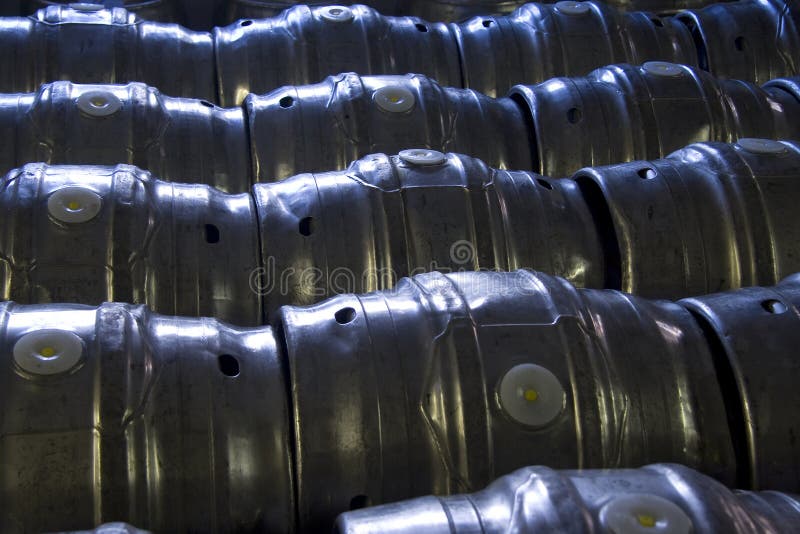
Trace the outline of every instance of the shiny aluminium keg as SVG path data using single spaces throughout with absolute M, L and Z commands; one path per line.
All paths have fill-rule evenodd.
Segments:
M 75 83 L 117 83 L 140 82 L 155 86 L 166 94 L 216 100 L 212 39 L 210 34 L 190 31 L 174 24 L 156 23 L 138 20 L 135 15 L 121 8 L 103 9 L 96 4 L 75 3 L 68 6 L 52 5 L 38 11 L 32 17 L 0 19 L 0 91 L 7 93 L 22 93 L 37 91 L 40 85 L 65 79 Z
M 4 409 L 0 447 L 3 451 L 0 494 L 0 528 L 6 532 L 90 529 L 103 522 L 127 521 L 155 531 L 286 531 L 294 522 L 290 466 L 291 448 L 285 385 L 275 337 L 269 328 L 241 329 L 214 320 L 156 316 L 142 307 L 108 303 L 97 308 L 75 305 L 24 306 L 2 303 L 3 355 L 16 352 L 22 365 L 0 373 L 3 391 L 18 399 Z M 28 357 L 43 352 L 51 355 L 47 369 L 30 367 Z M 5 332 L 17 336 L 7 346 Z
M 345 168 L 351 161 L 375 152 L 395 153 L 411 147 L 427 148 L 443 152 L 453 151 L 472 155 L 495 167 L 517 169 L 533 168 L 529 130 L 522 108 L 510 99 L 492 99 L 470 90 L 443 87 L 427 77 L 417 75 L 397 76 L 365 76 L 350 73 L 328 78 L 321 84 L 282 88 L 266 95 L 249 95 L 244 104 L 249 123 L 249 133 L 256 181 L 271 182 L 304 172 L 321 172 Z
M 682 11 L 676 18 L 688 27 L 698 47 L 698 58 L 700 66 L 720 77 L 751 80 L 757 83 L 764 83 L 773 78 L 800 75 L 800 6 L 793 0 L 747 0 L 735 2 L 715 3 L 701 9 Z
M 709 477 L 679 465 L 659 464 L 638 469 L 566 471 L 559 472 L 545 467 L 527 467 L 498 479 L 485 489 L 474 494 L 445 497 L 427 497 L 345 513 L 337 519 L 335 534 L 410 534 L 421 531 L 443 534 L 471 531 L 489 533 L 514 532 L 538 532 L 574 534 L 605 532 L 644 534 L 650 532 L 712 534 L 720 532 L 747 534 L 754 532 L 790 533 L 800 521 L 800 500 L 794 495 L 770 491 L 764 492 L 731 491 Z
M 786 98 L 785 94 L 773 96 L 777 89 L 763 88 L 737 80 L 719 80 L 698 69 L 664 62 L 648 62 L 641 66 L 615 65 L 597 69 L 585 77 L 556 78 L 534 86 L 515 86 L 510 97 L 528 108 L 539 161 L 532 170 L 554 177 L 568 176 L 584 165 L 601 165 L 641 159 L 657 159 L 692 142 L 705 141 L 730 142 L 740 137 L 800 139 L 800 127 L 791 117 L 800 110 L 800 102 Z
M 0 473 L 0 526 L 37 531 L 86 528 L 114 519 L 154 530 L 317 530 L 330 527 L 337 514 L 368 503 L 381 504 L 433 493 L 441 495 L 473 491 L 525 465 L 548 465 L 556 469 L 632 467 L 654 462 L 679 462 L 733 486 L 793 491 L 800 487 L 796 418 L 774 419 L 766 407 L 779 405 L 789 413 L 800 408 L 796 357 L 800 279 L 796 275 L 771 288 L 753 288 L 678 302 L 651 301 L 613 291 L 579 290 L 558 278 L 525 270 L 509 273 L 430 273 L 403 280 L 393 291 L 337 296 L 313 307 L 283 307 L 271 327 L 241 329 L 212 320 L 155 315 L 142 307 L 109 302 L 96 308 L 72 304 L 25 305 L 2 303 L 0 317 L 0 381 L 5 413 L 1 438 L 5 467 Z
M 675 298 L 750 285 L 769 285 L 800 269 L 799 228 L 791 215 L 800 195 L 797 183 L 800 154 L 798 143 L 743 139 L 737 144 L 708 143 L 692 145 L 662 160 L 586 168 L 571 179 L 552 180 L 529 172 L 494 170 L 475 158 L 420 149 L 403 151 L 398 156 L 370 155 L 342 171 L 300 175 L 274 184 L 256 184 L 249 194 L 225 194 L 206 186 L 161 182 L 134 167 L 60 166 L 30 164 L 6 176 L 0 188 L 0 297 L 25 303 L 69 301 L 95 305 L 110 299 L 145 304 L 158 313 L 210 316 L 235 324 L 252 325 L 266 323 L 283 304 L 312 304 L 332 295 L 392 288 L 399 278 L 423 272 L 534 269 L 560 276 L 580 287 L 620 289 L 653 298 Z
M 353 71 L 362 75 L 418 73 L 435 79 L 443 86 L 462 87 L 462 81 L 458 47 L 446 24 L 428 22 L 412 17 L 387 17 L 364 5 L 311 7 L 301 5 L 288 9 L 276 17 L 258 20 L 243 20 L 214 31 L 220 103 L 225 106 L 240 104 L 249 93 L 265 93 L 287 85 L 304 85 L 318 83 L 330 75 Z
M 400 277 L 431 271 L 513 270 L 524 267 L 560 274 L 579 286 L 603 287 L 605 268 L 602 244 L 587 202 L 575 181 L 551 180 L 529 172 L 495 170 L 474 158 L 422 149 L 401 151 L 398 156 L 372 155 L 357 161 L 343 171 L 300 175 L 274 184 L 258 184 L 253 188 L 260 229 L 262 262 L 253 286 L 264 296 L 265 312 L 272 314 L 283 304 L 311 304 L 333 294 L 366 292 L 393 287 Z
M 105 7 L 120 7 L 136 15 L 138 19 L 159 22 L 180 22 L 185 25 L 178 12 L 178 0 L 96 0 L 92 2 L 78 2 L 80 8 L 89 9 L 87 5 L 93 5 Z M 46 8 L 50 6 L 70 6 L 76 3 L 65 0 L 20 0 L 23 7 L 14 15 L 29 15 L 40 9 Z M 197 1 L 197 7 L 208 9 L 204 4 L 207 0 Z
M 329 1 L 323 0 L 311 0 L 307 1 L 293 0 L 230 0 L 225 7 L 225 24 L 230 24 L 245 19 L 260 19 L 278 16 L 287 10 L 300 5 L 312 7 L 337 5 Z M 407 0 L 366 0 L 357 3 L 376 10 L 384 15 L 396 15 L 400 14 L 412 16 L 421 16 L 413 12 L 399 13 L 398 3 L 407 4 Z M 344 2 L 347 7 L 352 4 Z
M 675 19 L 644 12 L 625 13 L 608 4 L 594 1 L 580 2 L 565 1 L 552 4 L 527 3 L 506 17 L 476 17 L 450 27 L 458 43 L 465 86 L 491 96 L 504 96 L 513 85 L 539 83 L 558 76 L 583 76 L 600 66 L 618 63 L 640 64 L 653 59 L 697 66 L 695 45 L 687 28 Z
M 789 139 L 800 137 L 800 129 L 793 117 L 800 115 L 800 101 L 792 91 L 795 78 L 777 79 L 761 88 L 741 81 L 715 79 L 702 71 L 669 63 L 650 62 L 641 67 L 618 65 L 598 69 L 585 77 L 553 79 L 535 86 L 516 86 L 510 97 L 493 99 L 470 90 L 443 87 L 423 76 L 360 76 L 351 73 L 329 78 L 321 84 L 282 88 L 266 95 L 249 95 L 243 108 L 220 108 L 207 101 L 167 97 L 141 83 L 124 86 L 91 86 L 57 82 L 43 86 L 37 94 L 0 95 L 0 133 L 10 141 L 0 146 L 0 167 L 8 170 L 31 161 L 86 164 L 132 163 L 169 181 L 205 183 L 230 192 L 246 192 L 253 182 L 274 182 L 299 173 L 345 169 L 350 162 L 376 152 L 394 153 L 413 147 L 470 154 L 499 169 L 528 169 L 552 177 L 568 176 L 583 166 L 609 164 L 640 159 L 657 159 L 694 141 L 732 141 L 742 137 Z
M 711 143 L 693 144 L 659 160 L 586 168 L 572 176 L 584 192 L 606 247 L 606 286 L 649 297 L 676 296 L 680 294 L 700 294 L 753 285 L 770 285 L 800 269 L 797 246 L 800 228 L 791 223 L 795 209 L 791 191 L 795 191 L 800 160 L 797 143 L 762 139 L 741 139 L 735 144 Z M 670 295 L 659 294 L 669 286 Z
M 0 95 L 0 134 L 5 141 L 0 146 L 0 168 L 5 172 L 29 162 L 45 162 L 57 164 L 106 164 L 129 163 L 150 171 L 165 181 L 205 183 L 227 191 L 246 192 L 252 183 L 248 141 L 242 108 L 222 109 L 207 101 L 168 97 L 143 84 L 133 83 L 125 85 L 80 85 L 67 82 L 55 82 L 44 86 L 36 93 L 17 95 Z
M 243 326 L 262 324 L 260 295 L 251 289 L 250 275 L 259 265 L 258 228 L 250 194 L 227 195 L 200 184 L 176 184 L 158 181 L 134 167 L 122 165 L 115 167 L 77 167 L 30 164 L 8 175 L 0 188 L 2 231 L 0 235 L 0 265 L 2 298 L 24 302 L 71 302 L 97 304 L 106 301 L 145 303 L 160 313 L 171 315 L 209 315 Z

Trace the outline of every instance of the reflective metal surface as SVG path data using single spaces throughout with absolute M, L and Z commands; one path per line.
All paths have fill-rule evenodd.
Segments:
M 79 85 L 68 82 L 56 82 L 42 86 L 38 93 L 18 95 L 0 95 L 0 134 L 4 141 L 0 146 L 0 167 L 3 173 L 30 162 L 43 162 L 63 164 L 106 164 L 130 163 L 152 172 L 161 179 L 179 182 L 205 183 L 232 192 L 246 192 L 251 184 L 249 148 L 243 112 L 240 108 L 222 109 L 206 101 L 167 97 L 155 89 L 136 83 L 125 85 Z
M 99 306 L 2 304 L 0 385 L 5 409 L 0 438 L 5 467 L 0 473 L 0 523 L 4 531 L 88 528 L 112 518 L 154 530 L 316 531 L 330 527 L 335 516 L 351 508 L 425 495 L 469 492 L 525 465 L 544 464 L 557 468 L 619 468 L 654 462 L 681 462 L 728 484 L 747 483 L 758 465 L 758 485 L 797 490 L 799 468 L 794 419 L 773 420 L 775 402 L 790 410 L 797 397 L 787 386 L 798 381 L 792 341 L 799 328 L 800 276 L 772 288 L 744 290 L 677 303 L 647 300 L 612 291 L 578 290 L 558 278 L 528 271 L 420 275 L 400 282 L 395 291 L 339 296 L 308 308 L 283 307 L 271 327 L 240 330 L 212 320 L 157 316 L 140 307 L 112 303 Z M 757 439 L 738 441 L 743 424 L 756 430 Z M 781 386 L 774 390 L 760 385 L 768 373 Z M 728 387 L 731 367 L 744 395 Z M 41 513 L 44 506 L 70 514 Z M 566 504 L 563 512 L 575 518 L 574 508 Z
M 374 154 L 357 161 L 343 171 L 300 175 L 274 184 L 256 184 L 248 194 L 227 195 L 203 185 L 162 183 L 136 167 L 58 166 L 31 164 L 9 174 L 0 186 L 0 297 L 25 303 L 126 301 L 149 305 L 155 312 L 209 316 L 242 325 L 261 324 L 284 304 L 311 304 L 331 295 L 392 288 L 400 277 L 422 272 L 533 269 L 560 276 L 580 287 L 620 289 L 648 297 L 675 298 L 757 284 L 769 285 L 800 269 L 800 228 L 792 214 L 800 196 L 800 148 L 797 143 L 746 139 L 737 144 L 695 144 L 661 160 L 582 169 L 573 179 L 552 180 L 530 172 L 494 170 L 475 158 L 422 149 L 403 151 L 397 156 Z
M 167 22 L 185 22 L 178 16 L 180 0 L 96 0 L 92 2 L 78 2 L 86 4 L 109 7 L 120 7 L 135 14 L 139 19 L 152 21 Z M 22 7 L 18 12 L 5 15 L 28 15 L 33 13 L 37 10 L 51 6 L 65 5 L 69 6 L 76 3 L 65 0 L 18 0 Z M 195 0 L 196 7 L 201 9 L 209 7 L 201 0 Z
M 176 22 L 197 30 L 209 30 L 215 25 L 222 26 L 242 19 L 271 17 L 278 15 L 284 10 L 300 4 L 315 6 L 332 4 L 322 0 L 232 0 L 228 2 L 221 0 L 96 0 L 94 4 L 123 7 L 146 20 Z M 364 0 L 362 3 L 386 15 L 421 17 L 428 20 L 457 21 L 473 16 L 506 14 L 524 4 L 524 0 Z M 644 10 L 660 13 L 668 13 L 687 8 L 698 8 L 715 3 L 715 0 L 609 0 L 609 4 L 628 10 Z M 0 16 L 12 16 L 27 15 L 42 7 L 70 3 L 66 0 L 5 0 L 0 7 Z
M 509 99 L 492 99 L 473 91 L 443 87 L 427 77 L 417 75 L 397 76 L 359 76 L 355 74 L 343 74 L 314 85 L 284 88 L 262 96 L 250 95 L 245 101 L 256 180 L 262 182 L 276 181 L 301 172 L 319 172 L 346 168 L 351 161 L 375 152 L 395 153 L 408 148 L 428 148 L 444 152 L 454 151 L 477 157 L 497 168 L 532 169 L 530 136 L 522 109 Z
M 269 328 L 250 330 L 231 327 L 211 319 L 187 319 L 154 315 L 141 307 L 107 303 L 97 308 L 74 305 L 26 306 L 4 303 L 0 304 L 3 408 L 0 448 L 3 452 L 0 492 L 0 526 L 3 532 L 19 532 L 87 529 L 104 522 L 123 520 L 154 531 L 286 531 L 294 522 L 286 394 L 275 340 Z M 56 361 L 60 358 L 59 336 L 76 334 L 81 342 L 79 364 L 60 374 L 44 375 L 27 372 L 16 364 L 18 341 L 27 334 L 47 329 L 54 335 L 51 350 Z
M 336 297 L 308 309 L 282 308 L 279 321 L 285 336 L 291 375 L 298 462 L 297 484 L 300 526 L 320 530 L 341 510 L 346 510 L 354 496 L 366 495 L 375 504 L 426 491 L 437 494 L 458 493 L 483 486 L 498 475 L 528 464 L 544 464 L 555 468 L 636 466 L 657 460 L 685 463 L 730 482 L 733 453 L 720 390 L 716 388 L 711 356 L 700 329 L 688 312 L 669 302 L 649 302 L 619 293 L 575 290 L 560 279 L 521 271 L 510 273 L 427 274 L 401 281 L 395 292 Z M 560 390 L 556 414 L 535 427 L 516 421 L 498 400 L 499 383 L 510 369 L 531 363 L 554 375 Z M 535 414 L 540 405 L 532 401 L 522 408 Z
M 497 480 L 485 489 L 474 494 L 440 498 L 432 496 L 343 514 L 337 519 L 336 534 L 412 534 L 421 530 L 432 533 L 478 532 L 487 533 L 516 532 L 556 532 L 574 534 L 602 532 L 638 533 L 657 532 L 711 534 L 716 533 L 747 534 L 755 532 L 790 533 L 800 522 L 800 501 L 797 496 L 774 492 L 733 492 L 708 477 L 679 465 L 659 464 L 636 469 L 605 471 L 557 471 L 544 467 L 527 467 Z
M 677 18 L 689 28 L 698 46 L 700 66 L 720 77 L 751 80 L 760 84 L 780 76 L 794 76 L 800 74 L 800 6 L 793 0 L 741 0 L 736 2 L 713 4 L 703 9 L 681 12 Z
M 607 4 L 599 2 L 574 3 L 581 8 L 567 9 L 563 4 L 526 4 L 507 17 L 477 17 L 451 27 L 459 45 L 465 86 L 492 96 L 504 96 L 513 85 L 538 83 L 557 76 L 582 76 L 601 66 L 616 63 L 640 64 L 651 59 L 697 65 L 695 46 L 687 28 L 672 18 L 663 18 L 644 12 L 624 13 Z
M 588 206 L 575 182 L 568 180 L 549 180 L 531 173 L 493 170 L 477 159 L 455 154 L 441 155 L 441 162 L 413 162 L 407 153 L 432 153 L 426 150 L 402 152 L 400 156 L 373 155 L 357 161 L 344 171 L 313 175 L 304 174 L 273 184 L 259 184 L 254 187 L 261 237 L 262 268 L 256 281 L 256 289 L 264 295 L 266 312 L 272 313 L 282 304 L 310 304 L 330 295 L 351 292 L 359 293 L 392 287 L 400 277 L 430 271 L 512 270 L 524 267 L 558 274 L 581 286 L 603 287 L 605 270 L 603 250 Z
M 658 297 L 705 293 L 752 285 L 770 285 L 800 269 L 800 228 L 791 223 L 797 205 L 792 192 L 797 190 L 800 165 L 800 145 L 794 142 L 744 139 L 738 144 L 709 143 L 695 144 L 674 153 L 665 159 L 584 169 L 574 177 L 589 196 L 599 226 L 598 233 L 612 238 L 611 260 L 607 261 L 606 287 L 614 287 L 643 296 Z
M 362 75 L 415 73 L 432 77 L 444 86 L 467 87 L 492 96 L 503 96 L 512 85 L 539 83 L 556 76 L 582 76 L 601 65 L 659 60 L 699 66 L 718 76 L 762 83 L 774 77 L 797 75 L 796 57 L 800 54 L 800 11 L 783 0 L 726 2 L 670 18 L 645 11 L 626 11 L 598 1 L 525 4 L 506 16 L 492 16 L 492 11 L 508 11 L 520 2 L 493 3 L 498 9 L 455 1 L 439 2 L 414 2 L 382 13 L 366 6 L 295 6 L 275 14 L 275 3 L 249 2 L 231 3 L 227 9 L 262 12 L 263 19 L 244 19 L 206 33 L 188 31 L 176 25 L 141 21 L 134 13 L 166 12 L 185 19 L 181 14 L 205 12 L 211 19 L 227 7 L 207 0 L 195 7 L 178 1 L 131 4 L 132 13 L 118 7 L 99 9 L 101 5 L 80 3 L 67 6 L 52 3 L 29 18 L 0 20 L 0 45 L 9 52 L 0 61 L 0 92 L 33 92 L 40 84 L 66 78 L 75 83 L 123 83 L 137 80 L 157 87 L 168 95 L 210 99 L 224 106 L 239 105 L 248 93 L 265 93 L 283 86 L 318 83 L 327 76 L 353 71 Z M 418 13 L 433 20 L 448 20 L 456 11 L 479 16 L 459 23 L 430 22 L 416 17 L 391 17 L 394 11 Z
M 787 103 L 793 107 L 785 110 L 783 101 L 772 97 L 771 92 L 741 81 L 715 79 L 705 72 L 685 66 L 660 62 L 647 62 L 643 66 L 617 65 L 600 68 L 582 78 L 556 78 L 535 86 L 516 86 L 511 93 L 512 98 L 526 105 L 529 110 L 539 157 L 537 172 L 556 177 L 566 176 L 586 165 L 601 165 L 641 159 L 656 159 L 693 142 L 708 140 L 730 142 L 743 137 L 800 139 L 800 125 L 789 118 L 797 111 L 797 102 Z
M 737 461 L 740 468 L 738 483 L 754 488 L 796 491 L 800 488 L 800 466 L 795 463 L 798 453 L 797 436 L 800 431 L 800 421 L 794 416 L 800 409 L 800 395 L 795 378 L 800 370 L 800 362 L 796 356 L 797 347 L 800 342 L 800 329 L 796 327 L 798 298 L 797 289 L 800 285 L 800 274 L 796 274 L 775 288 L 746 288 L 736 293 L 712 295 L 684 300 L 681 304 L 691 310 L 704 327 L 715 351 L 715 364 L 728 400 L 728 415 L 737 445 Z
M 97 527 L 97 528 L 91 530 L 73 531 L 63 534 L 149 534 L 149 532 L 138 529 L 130 525 L 123 523 L 107 523 Z
M 105 301 L 120 301 L 146 304 L 159 313 L 195 316 L 212 316 L 235 324 L 254 325 L 262 323 L 259 295 L 250 288 L 250 275 L 259 265 L 257 223 L 250 194 L 226 195 L 206 186 L 194 184 L 172 184 L 158 181 L 134 167 L 54 167 L 32 164 L 8 175 L 0 188 L 0 278 L 1 298 L 25 303 L 74 302 L 95 305 Z M 83 219 L 74 216 L 88 208 L 84 197 L 87 192 L 97 198 L 98 208 Z M 54 204 L 55 195 L 71 189 L 73 196 L 63 201 L 61 206 Z
M 280 16 L 271 19 L 241 21 L 214 31 L 220 101 L 224 105 L 238 105 L 250 93 L 264 93 L 286 85 L 303 85 L 319 82 L 330 75 L 353 71 L 362 75 L 415 73 L 430 76 L 444 86 L 460 87 L 462 83 L 458 49 L 447 25 L 409 17 L 396 18 L 383 16 L 373 9 L 356 5 L 351 8 L 342 6 L 312 8 L 300 5 L 284 11 Z
M 122 8 L 99 10 L 78 3 L 68 6 L 52 5 L 27 18 L 0 18 L 0 91 L 8 93 L 37 91 L 40 85 L 59 80 L 68 80 L 74 83 L 116 83 L 141 82 L 155 86 L 166 94 L 215 100 L 216 94 L 214 78 L 213 45 L 210 34 L 190 31 L 173 24 L 144 22 Z

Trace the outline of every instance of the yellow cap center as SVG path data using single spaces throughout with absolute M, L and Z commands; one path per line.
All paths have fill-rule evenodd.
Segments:
M 539 395 L 537 391 L 533 389 L 526 389 L 524 392 L 524 397 L 526 401 L 533 402 L 537 400 Z
M 396 103 L 400 102 L 401 98 L 400 96 L 394 95 L 390 95 L 389 98 L 390 102 L 395 103 Z
M 81 206 L 79 202 L 73 200 L 73 201 L 68 202 L 67 206 L 69 209 L 74 211 L 79 209 Z
M 39 351 L 39 354 L 43 357 L 48 358 L 52 358 L 56 353 L 55 349 L 52 347 L 48 346 L 43 348 Z
M 637 520 L 641 526 L 651 528 L 656 526 L 656 519 L 652 515 L 646 514 L 637 514 Z

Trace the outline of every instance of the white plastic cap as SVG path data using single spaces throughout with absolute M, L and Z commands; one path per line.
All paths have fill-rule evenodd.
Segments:
M 776 154 L 785 152 L 787 149 L 783 144 L 777 141 L 769 139 L 753 138 L 741 138 L 736 143 L 743 149 L 749 152 L 757 154 Z
M 408 150 L 404 150 L 399 153 L 399 158 L 404 162 L 412 165 L 427 166 L 438 165 L 444 163 L 446 159 L 445 155 L 441 152 L 429 149 L 410 149 Z
M 319 10 L 320 16 L 325 20 L 331 22 L 347 22 L 353 19 L 354 15 L 351 9 L 347 7 L 339 5 L 332 5 L 324 7 Z
M 109 116 L 117 112 L 122 106 L 122 102 L 116 95 L 109 91 L 100 89 L 86 91 L 77 98 L 77 105 L 80 110 L 88 115 L 95 117 L 104 117 Z
M 607 503 L 600 511 L 600 522 L 611 532 L 615 534 L 689 534 L 692 530 L 692 521 L 682 509 L 671 501 L 655 495 L 645 494 L 630 494 L 618 497 Z
M 529 363 L 517 365 L 506 372 L 499 385 L 499 397 L 502 408 L 513 420 L 525 425 L 539 427 L 546 425 L 556 418 L 562 411 L 565 399 L 565 392 L 556 376 L 545 367 Z
M 34 331 L 24 334 L 15 344 L 13 350 L 13 356 L 16 363 L 23 370 L 33 374 L 44 375 L 51 375 L 65 372 L 73 368 L 81 359 L 83 352 L 83 344 L 81 340 L 75 333 L 68 331 L 51 329 Z
M 578 1 L 564 0 L 556 3 L 555 7 L 558 11 L 567 15 L 582 15 L 588 13 L 591 9 L 589 4 L 584 2 Z
M 99 212 L 102 206 L 102 198 L 95 192 L 83 186 L 67 186 L 52 193 L 48 199 L 47 204 L 49 214 L 55 219 L 61 222 L 68 223 L 84 223 L 94 218 Z
M 378 89 L 374 92 L 373 98 L 376 105 L 383 111 L 393 113 L 404 113 L 412 109 L 415 104 L 415 97 L 413 93 L 404 87 L 395 85 L 393 86 L 385 86 Z

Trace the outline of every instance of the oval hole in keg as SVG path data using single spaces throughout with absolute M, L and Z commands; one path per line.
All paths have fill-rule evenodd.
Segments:
M 643 168 L 639 170 L 638 169 L 637 173 L 640 178 L 645 179 L 651 179 L 656 178 L 657 174 L 655 170 L 651 168 Z
M 223 354 L 218 356 L 218 363 L 220 371 L 226 376 L 231 377 L 235 377 L 240 374 L 240 370 L 239 363 L 236 357 L 228 354 Z
M 552 184 L 545 180 L 541 178 L 537 178 L 537 182 L 540 186 L 545 188 L 549 190 L 552 190 L 553 188 Z
M 314 230 L 314 221 L 313 217 L 305 217 L 299 221 L 298 226 L 298 230 L 301 235 L 305 236 L 309 236 L 313 234 Z
M 420 23 L 416 23 L 415 26 L 418 31 L 423 33 L 428 32 L 428 29 L 426 25 Z
M 786 312 L 788 309 L 786 305 L 780 301 L 772 299 L 762 301 L 761 305 L 763 309 L 771 313 L 776 314 L 780 314 Z
M 335 313 L 335 320 L 340 324 L 347 324 L 351 322 L 355 319 L 356 315 L 356 310 L 350 307 L 346 307 L 339 310 Z
M 567 111 L 567 118 L 570 123 L 574 124 L 578 122 L 582 119 L 582 114 L 579 108 L 572 108 Z
M 220 239 L 220 233 L 218 227 L 212 224 L 205 224 L 205 239 L 207 243 L 212 244 L 218 243 Z
M 253 24 L 253 20 L 251 20 L 247 19 L 249 20 L 244 20 L 240 22 L 240 26 L 242 27 L 246 27 L 251 25 Z
M 280 99 L 279 102 L 280 107 L 286 109 L 286 108 L 290 108 L 294 103 L 294 98 L 290 96 L 287 96 Z

